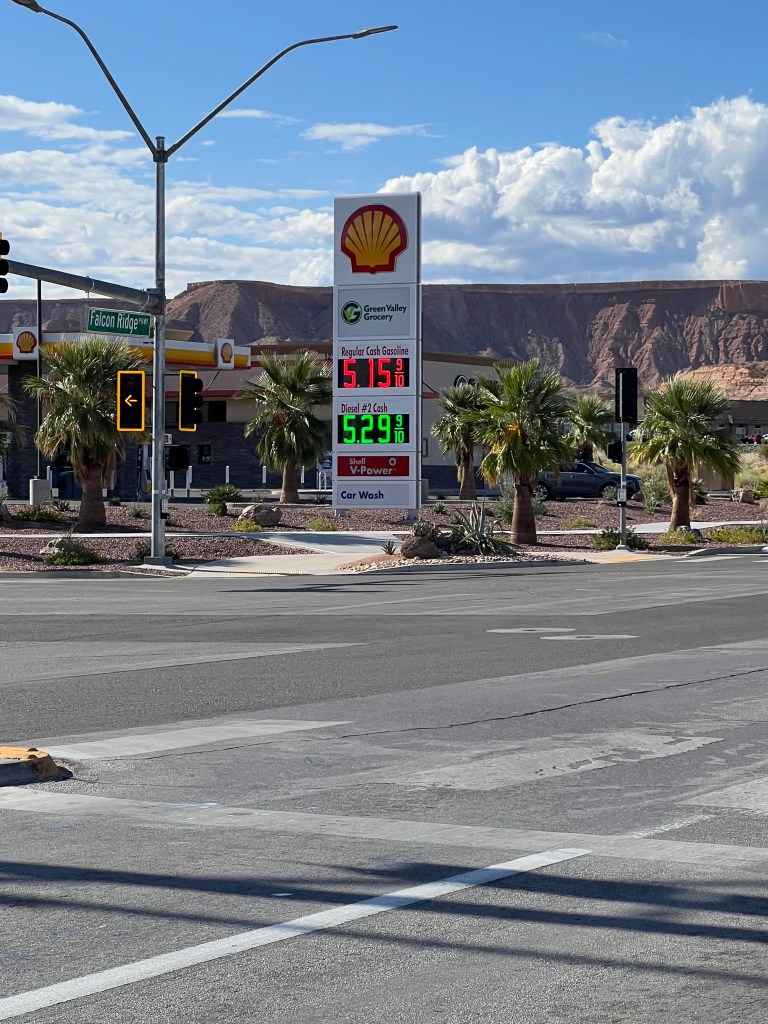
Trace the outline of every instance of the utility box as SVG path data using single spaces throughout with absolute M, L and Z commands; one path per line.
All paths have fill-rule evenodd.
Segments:
M 51 485 L 47 479 L 34 478 L 29 480 L 29 501 L 30 505 L 41 505 L 50 501 L 52 496 Z

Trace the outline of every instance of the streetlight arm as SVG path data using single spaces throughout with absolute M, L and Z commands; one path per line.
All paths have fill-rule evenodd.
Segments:
M 69 26 L 77 32 L 91 52 L 114 91 L 155 159 L 157 158 L 158 150 L 148 134 L 93 44 L 83 30 L 77 23 L 27 0 L 13 0 L 36 13 L 42 13 Z
M 243 84 L 230 95 L 180 139 L 165 151 L 165 158 L 167 159 L 249 87 L 259 78 L 282 58 L 295 49 L 308 45 L 348 39 L 355 39 L 394 30 L 398 27 L 393 25 L 364 30 L 360 32 L 308 39 L 297 42 L 287 47 L 281 51 L 265 64 Z

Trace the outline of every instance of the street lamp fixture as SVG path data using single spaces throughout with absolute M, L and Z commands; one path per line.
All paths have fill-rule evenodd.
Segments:
M 147 561 L 152 564 L 171 565 L 165 554 L 165 534 L 163 512 L 163 502 L 165 491 L 165 461 L 164 442 L 165 420 L 165 271 L 166 243 L 165 220 L 165 165 L 171 156 L 218 114 L 276 63 L 291 51 L 304 46 L 348 39 L 358 39 L 398 29 L 396 25 L 368 28 L 357 32 L 302 40 L 292 44 L 278 53 L 175 143 L 166 149 L 164 136 L 159 136 L 153 141 L 117 84 L 95 47 L 82 28 L 73 21 L 42 7 L 34 0 L 11 0 L 35 13 L 42 13 L 71 27 L 83 39 L 149 150 L 156 165 L 155 268 L 155 292 L 159 300 L 159 312 L 155 317 L 153 362 L 152 445 L 152 480 L 151 553 Z

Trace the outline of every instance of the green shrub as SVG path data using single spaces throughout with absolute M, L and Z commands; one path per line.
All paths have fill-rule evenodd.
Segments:
M 670 530 L 665 533 L 654 536 L 654 544 L 664 546 L 668 545 L 679 546 L 701 546 L 701 537 L 686 527 L 682 527 L 675 530 Z
M 220 502 L 208 504 L 208 514 L 221 517 L 226 517 L 229 511 L 226 502 L 222 501 Z
M 444 500 L 446 496 L 447 495 L 443 492 L 438 490 L 435 494 L 436 499 L 440 500 Z
M 694 496 L 694 503 L 697 505 L 704 505 L 708 503 L 708 493 L 704 486 L 703 481 L 699 478 L 694 478 L 693 482 Z
M 608 485 L 604 487 L 601 499 L 604 502 L 615 502 L 618 494 L 618 487 L 613 485 Z
M 306 525 L 307 529 L 315 531 L 332 532 L 338 529 L 336 524 L 322 516 L 308 518 Z
M 580 516 L 562 523 L 562 527 L 565 529 L 577 529 L 596 528 L 599 524 L 595 521 Z
M 444 515 L 446 512 L 446 507 L 444 501 L 440 500 L 434 502 L 433 507 L 433 513 L 440 515 Z
M 495 535 L 492 528 L 488 523 L 484 506 L 476 503 L 470 507 L 468 514 L 458 513 L 451 544 L 451 553 L 477 555 L 508 555 L 516 552 L 516 547 L 507 540 Z
M 87 565 L 99 563 L 105 560 L 96 551 L 79 542 L 70 541 L 67 546 L 55 552 L 43 556 L 43 560 L 47 565 L 62 566 L 68 566 Z
M 331 504 L 331 495 L 326 493 L 321 492 L 314 495 L 313 501 L 317 505 L 327 505 Z
M 653 511 L 659 505 L 670 502 L 670 498 L 666 468 L 662 465 L 653 467 L 642 477 L 642 491 L 646 504 L 646 511 L 650 511 L 648 507 L 652 499 L 654 503 Z
M 60 512 L 67 512 L 71 510 L 71 504 L 68 500 L 55 498 L 49 502 L 50 507 Z
M 504 525 L 510 526 L 513 519 L 515 503 L 515 497 L 514 490 L 504 488 L 501 495 L 494 504 L 493 511 L 496 518 Z
M 391 555 L 397 553 L 398 549 L 398 543 L 390 539 L 381 543 L 380 546 L 382 550 L 385 554 Z
M 128 507 L 128 512 L 131 518 L 138 519 L 145 518 L 148 514 L 146 509 L 141 504 L 133 504 Z
M 613 550 L 619 545 L 621 536 L 618 529 L 608 528 L 602 530 L 593 537 L 593 546 L 595 550 Z M 649 544 L 645 538 L 638 535 L 630 528 L 626 533 L 626 541 L 627 545 L 630 550 L 648 550 Z
M 233 485 L 229 484 L 215 485 L 202 495 L 204 503 L 210 506 L 216 506 L 228 502 L 237 502 L 241 500 L 242 496 L 241 491 Z
M 111 506 L 117 507 L 122 505 L 122 502 L 120 498 L 116 496 L 113 496 L 108 499 L 108 505 Z
M 413 536 L 431 536 L 433 527 L 427 520 L 416 520 L 412 525 L 411 531 Z M 453 524 L 460 522 L 460 513 L 456 513 L 450 517 L 450 522 Z
M 765 544 L 768 531 L 768 524 L 763 523 L 755 526 L 735 526 L 714 528 L 708 532 L 709 539 L 718 543 L 733 544 Z
M 61 522 L 63 518 L 62 513 L 56 509 L 43 505 L 33 505 L 19 508 L 18 508 L 15 514 L 15 518 L 19 520 L 33 522 Z
M 532 495 L 532 505 L 534 520 L 550 514 L 547 508 L 547 503 L 543 500 L 535 495 Z
M 238 519 L 231 527 L 232 531 L 245 532 L 261 532 L 262 528 L 261 525 L 250 519 L 246 518 L 244 519 Z

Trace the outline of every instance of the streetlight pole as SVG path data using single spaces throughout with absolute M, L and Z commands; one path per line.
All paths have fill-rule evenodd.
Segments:
M 155 235 L 155 292 L 159 300 L 159 312 L 155 314 L 154 345 L 153 351 L 152 456 L 151 553 L 145 562 L 158 565 L 171 565 L 165 554 L 165 531 L 163 502 L 165 494 L 165 386 L 165 288 L 166 256 L 165 200 L 165 168 L 169 158 L 173 154 L 276 63 L 291 51 L 304 46 L 349 39 L 358 39 L 395 30 L 395 25 L 382 26 L 351 33 L 302 40 L 290 45 L 279 52 L 168 149 L 165 148 L 165 138 L 159 135 L 154 143 L 93 44 L 81 27 L 73 21 L 42 7 L 34 0 L 11 0 L 35 13 L 42 13 L 71 27 L 83 39 L 149 150 L 156 165 Z

